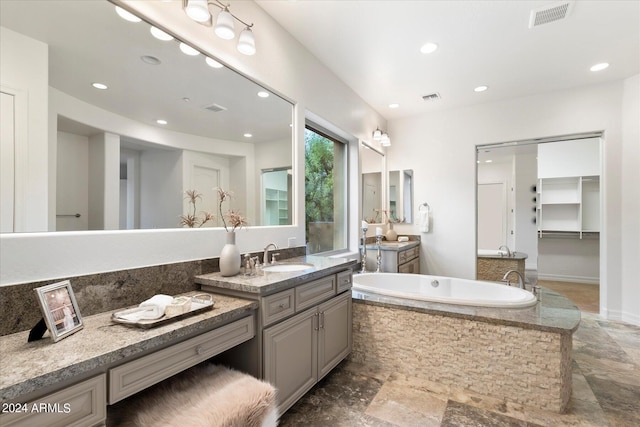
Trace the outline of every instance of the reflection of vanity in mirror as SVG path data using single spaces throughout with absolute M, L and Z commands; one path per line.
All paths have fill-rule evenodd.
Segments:
M 42 157 L 42 171 L 24 170 L 18 162 L 11 174 L 16 184 L 16 192 L 2 190 L 2 231 L 51 231 L 156 228 L 178 228 L 181 216 L 194 210 L 184 197 L 185 190 L 195 190 L 202 195 L 197 201 L 196 214 L 206 211 L 213 213 L 217 219 L 203 226 L 220 226 L 216 186 L 232 191 L 235 197 L 223 208 L 241 211 L 251 225 L 292 225 L 292 104 L 232 70 L 201 54 L 192 56 L 182 52 L 177 40 L 161 40 L 153 36 L 146 22 L 127 22 L 117 15 L 113 4 L 106 1 L 74 2 L 52 0 L 44 2 L 2 1 L 2 98 L 15 103 L 15 147 L 28 146 L 29 155 Z M 27 209 L 24 201 L 48 198 L 49 209 Z M 7 80 L 20 83 L 20 88 L 4 86 Z M 108 89 L 96 89 L 92 83 L 104 83 Z M 29 110 L 23 108 L 27 94 Z

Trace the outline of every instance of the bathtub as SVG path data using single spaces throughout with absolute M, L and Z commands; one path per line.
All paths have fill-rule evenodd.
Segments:
M 531 292 L 518 288 L 496 283 L 455 278 L 438 276 L 394 273 L 366 273 L 353 275 L 353 290 L 363 292 L 393 297 L 440 303 L 488 307 L 520 308 L 533 306 L 537 303 L 537 299 Z

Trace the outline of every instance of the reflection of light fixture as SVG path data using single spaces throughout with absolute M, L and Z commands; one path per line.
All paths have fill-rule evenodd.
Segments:
M 163 41 L 168 41 L 173 40 L 173 37 L 165 32 L 155 27 L 151 26 L 150 29 L 151 34 L 156 38 Z
M 237 46 L 238 51 L 246 55 L 254 55 L 256 51 L 254 35 L 252 31 L 253 23 L 249 24 L 239 18 L 230 12 L 230 6 L 224 4 L 218 0 L 183 0 L 183 9 L 188 16 L 195 21 L 204 25 L 213 26 L 215 34 L 222 39 L 229 40 L 235 38 L 234 19 L 246 26 L 240 34 Z M 209 6 L 215 6 L 221 10 L 216 17 L 214 26 L 212 15 L 209 10 Z
M 378 127 L 373 133 L 373 139 L 377 141 L 381 140 L 382 136 L 382 132 Z
M 196 56 L 200 54 L 200 52 L 192 47 L 186 44 L 181 42 L 179 46 L 181 51 L 187 55 L 192 56 Z
M 209 57 L 206 57 L 205 61 L 207 65 L 208 65 L 213 68 L 220 69 L 218 68 L 223 68 L 223 65 L 217 61 Z

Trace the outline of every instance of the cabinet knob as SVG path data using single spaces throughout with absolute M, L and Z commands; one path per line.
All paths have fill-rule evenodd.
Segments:
M 287 306 L 283 303 L 280 303 L 278 306 L 278 308 L 283 309 Z

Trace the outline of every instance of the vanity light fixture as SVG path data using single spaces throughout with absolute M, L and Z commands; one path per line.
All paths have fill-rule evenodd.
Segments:
M 373 140 L 378 141 L 380 142 L 381 146 L 383 146 L 387 147 L 391 145 L 391 142 L 389 137 L 387 133 L 381 130 L 380 130 L 378 126 L 374 132 L 373 132 L 372 136 Z
M 256 51 L 255 38 L 252 31 L 253 23 L 249 24 L 230 12 L 230 5 L 226 5 L 218 0 L 183 0 L 183 8 L 185 12 L 190 18 L 199 23 L 208 26 L 212 26 L 216 35 L 222 39 L 229 40 L 235 38 L 234 19 L 243 24 L 245 28 L 240 33 L 237 46 L 238 51 L 246 55 L 254 55 Z M 214 24 L 209 6 L 214 6 L 220 9 Z
M 379 128 L 375 128 L 377 129 L 373 132 L 373 140 L 378 141 L 380 141 L 382 138 L 382 132 Z

